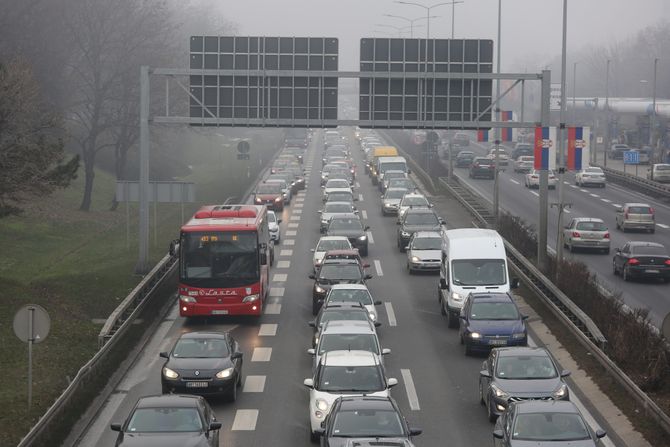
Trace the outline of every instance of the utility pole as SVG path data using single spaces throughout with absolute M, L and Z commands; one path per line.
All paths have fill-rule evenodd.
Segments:
M 556 250 L 557 256 L 557 266 L 563 259 L 563 222 L 564 200 L 564 192 L 565 188 L 564 181 L 566 167 L 565 164 L 565 152 L 566 128 L 565 124 L 566 106 L 566 54 L 567 32 L 567 0 L 563 0 L 563 19 L 562 42 L 561 86 L 561 102 L 560 109 L 559 128 L 557 133 L 559 154 L 558 177 L 558 193 L 559 199 L 558 203 L 557 242 Z
M 610 66 L 611 60 L 608 58 L 606 68 L 606 87 L 605 106 L 604 104 L 605 112 L 605 131 L 604 146 L 605 146 L 603 151 L 604 155 L 604 166 L 607 167 L 607 162 L 608 152 L 610 148 L 610 141 L 609 126 L 610 122 L 609 109 L 609 78 Z
M 657 69 L 659 58 L 655 58 L 654 61 L 653 79 L 652 92 L 653 96 L 652 105 L 652 113 L 650 119 L 649 144 L 652 148 L 652 154 L 656 154 L 656 149 L 654 146 L 654 134 L 656 123 L 656 94 L 657 80 Z M 660 162 L 664 161 L 661 158 Z
M 539 197 L 539 219 L 537 257 L 538 261 L 538 265 L 542 271 L 546 271 L 547 265 L 547 242 L 548 220 L 548 170 L 540 170 Z M 551 80 L 551 72 L 543 69 L 541 83 L 541 127 L 548 127 L 550 124 L 550 102 Z
M 149 270 L 148 254 L 149 250 L 149 113 L 150 93 L 149 66 L 141 66 L 140 79 L 140 133 L 139 196 L 139 254 L 137 263 L 135 269 L 135 273 L 140 274 L 146 274 Z
M 500 128 L 496 126 L 494 134 L 495 159 L 494 168 L 494 202 L 493 206 L 494 210 L 494 224 L 497 230 L 499 226 L 499 215 L 500 211 L 499 206 L 499 166 L 500 161 L 499 156 L 500 134 Z M 501 5 L 502 1 L 498 0 L 498 21 L 497 44 L 497 74 L 500 75 L 501 67 Z M 500 105 L 500 79 L 496 79 L 496 106 L 494 109 L 494 121 L 499 121 Z
M 577 77 L 576 79 L 577 67 L 577 62 L 573 62 L 573 98 L 572 105 L 573 109 L 572 114 L 572 121 L 573 125 L 577 126 L 576 119 L 576 85 Z

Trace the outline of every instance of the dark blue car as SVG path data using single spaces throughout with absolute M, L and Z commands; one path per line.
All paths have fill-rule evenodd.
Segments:
M 468 356 L 474 351 L 480 351 L 487 352 L 494 347 L 513 346 L 527 346 L 527 329 L 525 323 L 527 317 L 521 314 L 512 297 L 509 293 L 471 293 L 466 300 L 460 315 L 460 325 L 459 332 L 461 343 L 465 345 L 465 352 Z

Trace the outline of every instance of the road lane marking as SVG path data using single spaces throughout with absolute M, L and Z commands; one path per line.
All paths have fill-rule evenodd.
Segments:
M 285 288 L 283 287 L 271 287 L 269 290 L 269 296 L 276 297 L 283 297 L 285 292 Z
M 568 209 L 564 208 L 564 212 L 568 214 L 571 214 L 571 211 Z
M 265 324 L 261 324 L 259 329 L 258 336 L 275 336 L 276 334 L 278 325 L 277 324 L 273 324 L 263 323 Z
M 601 198 L 600 200 L 606 203 L 610 203 L 612 201 L 610 200 L 605 198 Z
M 378 276 L 383 276 L 383 271 L 381 266 L 381 262 L 378 260 L 374 260 L 374 263 L 376 271 Z
M 294 246 L 295 244 L 295 239 L 288 239 L 284 241 L 284 245 L 289 246 Z
M 266 380 L 266 376 L 262 375 L 247 375 L 245 379 L 243 388 L 243 392 L 249 392 L 256 393 L 263 392 Z
M 362 202 L 364 201 L 364 199 L 362 194 L 359 194 L 359 201 Z
M 299 227 L 299 223 L 293 222 L 289 223 L 288 224 L 288 228 L 297 228 Z
M 401 369 L 401 374 L 404 382 L 409 404 L 410 405 L 410 409 L 416 411 L 420 410 L 420 407 L 418 398 L 411 373 L 409 369 Z
M 368 240 L 370 244 L 374 244 L 375 243 L 371 231 L 367 231 L 366 233 Z
M 597 198 L 601 197 L 600 196 L 596 194 L 592 193 L 588 194 L 592 197 Z
M 397 323 L 393 307 L 391 302 L 386 302 L 384 304 L 389 322 L 389 326 L 397 326 Z
M 580 189 L 581 192 L 587 193 L 589 192 L 585 189 Z
M 610 204 L 614 207 L 620 208 L 623 206 L 620 204 L 614 203 Z
M 539 197 L 539 193 L 538 193 L 534 191 L 530 191 L 532 194 L 538 197 Z
M 287 274 L 280 273 L 276 273 L 273 275 L 272 282 L 286 282 L 287 278 Z
M 294 209 L 293 212 L 294 215 L 298 215 L 302 214 L 303 209 Z
M 579 187 L 575 185 L 569 185 L 571 188 L 576 189 Z
M 665 224 L 657 223 L 656 225 L 664 229 L 666 229 L 670 228 L 670 226 L 669 226 Z
M 231 430 L 234 431 L 251 431 L 255 430 L 256 425 L 259 411 L 256 409 L 241 409 L 236 411 L 234 421 Z
M 292 221 L 297 221 L 301 219 L 301 216 L 299 215 L 292 215 L 289 220 Z
M 302 208 L 304 205 L 304 203 L 302 202 L 297 202 L 292 206 L 294 207 L 294 211 L 298 211 L 302 212 Z
M 282 260 L 284 261 L 278 261 L 277 266 L 277 268 L 290 268 L 290 264 L 291 262 L 287 260 Z
M 293 250 L 291 249 L 282 249 L 280 252 L 280 256 L 292 256 L 293 252 Z
M 359 182 L 357 180 L 355 183 L 355 187 L 358 188 L 362 187 L 361 186 Z
M 269 362 L 271 357 L 272 351 L 272 347 L 256 347 L 253 352 L 251 360 L 253 362 Z
M 361 212 L 363 219 L 368 219 L 367 211 L 366 210 L 362 210 Z
M 275 303 L 267 303 L 266 305 L 265 303 L 265 308 L 264 313 L 268 315 L 276 315 L 280 314 L 281 310 L 281 304 Z
M 518 185 L 521 183 L 516 180 L 512 178 L 508 179 L 513 183 Z
M 297 236 L 297 230 L 287 230 L 285 233 L 286 236 Z

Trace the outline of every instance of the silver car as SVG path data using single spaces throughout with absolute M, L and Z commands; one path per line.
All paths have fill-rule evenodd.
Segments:
M 323 209 L 318 211 L 320 215 L 320 232 L 325 233 L 329 224 L 331 218 L 338 215 L 345 214 L 352 214 L 350 213 L 358 214 L 358 212 L 351 202 L 326 202 Z
M 616 227 L 624 232 L 630 229 L 636 229 L 649 231 L 651 233 L 655 233 L 655 217 L 654 210 L 650 205 L 643 203 L 627 203 L 616 211 Z
M 579 186 L 594 185 L 599 187 L 604 188 L 606 183 L 606 178 L 604 173 L 602 169 L 598 167 L 588 167 L 578 172 L 575 176 L 575 184 Z
M 391 214 L 397 214 L 398 212 L 400 202 L 405 194 L 409 191 L 403 188 L 389 188 L 381 197 L 381 211 L 384 216 Z
M 573 252 L 576 248 L 593 249 L 599 250 L 606 254 L 610 253 L 610 234 L 606 225 L 603 220 L 598 218 L 578 217 L 571 220 L 564 230 L 564 247 Z
M 440 232 L 432 231 L 419 231 L 414 233 L 409 242 L 407 249 L 407 268 L 410 275 L 416 271 L 439 271 L 441 266 L 442 252 L 442 236 Z

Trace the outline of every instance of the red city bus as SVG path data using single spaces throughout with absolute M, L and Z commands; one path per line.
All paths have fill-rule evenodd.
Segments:
M 180 237 L 179 262 L 179 307 L 181 316 L 188 317 L 219 315 L 261 315 L 264 301 L 267 295 L 269 268 L 273 260 L 273 246 L 270 240 L 267 217 L 267 207 L 260 205 L 208 205 L 198 210 L 189 222 L 182 226 Z

